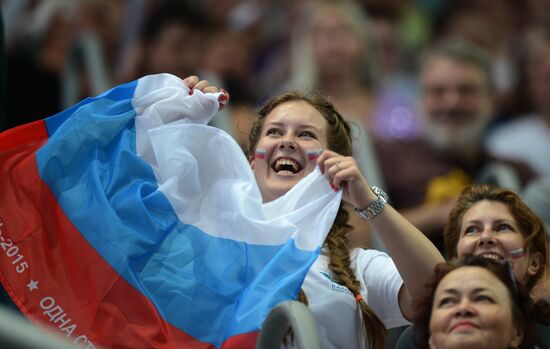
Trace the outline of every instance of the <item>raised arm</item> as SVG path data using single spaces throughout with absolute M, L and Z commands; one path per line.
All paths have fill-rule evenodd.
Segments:
M 424 291 L 424 286 L 432 274 L 436 264 L 444 261 L 443 256 L 425 235 L 388 204 L 385 204 L 382 210 L 369 219 L 374 230 L 378 233 L 388 252 L 395 264 L 404 282 L 404 287 L 400 290 L 399 303 L 403 315 L 409 320 L 412 316 L 412 299 L 421 296 Z M 345 157 L 326 149 L 317 161 L 321 169 L 336 190 L 343 189 L 343 199 L 354 207 L 361 210 L 366 209 L 378 199 L 379 195 L 375 194 L 360 171 L 354 157 Z

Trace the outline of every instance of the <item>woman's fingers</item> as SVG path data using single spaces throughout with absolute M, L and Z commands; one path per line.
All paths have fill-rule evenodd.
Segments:
M 328 170 L 329 174 L 332 179 L 332 182 L 337 189 L 340 189 L 343 183 L 347 181 L 354 180 L 356 177 L 356 168 L 355 161 L 349 158 L 336 159 L 338 160 Z
M 215 86 L 208 86 L 200 90 L 203 92 L 206 93 L 214 93 L 218 92 L 218 88 Z
M 364 207 L 373 200 L 369 195 L 374 195 L 371 190 L 366 180 L 362 174 L 355 159 L 350 156 L 343 156 L 333 151 L 325 150 L 317 160 L 317 164 L 319 165 L 322 172 L 328 180 L 334 191 L 343 190 L 343 200 L 351 204 L 356 207 Z
M 197 83 L 198 83 L 200 79 L 196 76 L 189 76 L 183 80 L 184 84 L 190 89 L 193 89 Z
M 218 88 L 215 86 L 211 86 L 208 81 L 209 80 L 201 80 L 196 76 L 189 76 L 183 80 L 184 84 L 192 91 L 195 90 L 199 90 L 205 93 L 214 93 L 218 92 Z
M 194 90 L 199 90 L 205 92 L 204 90 L 207 88 L 213 88 L 216 90 L 213 92 L 217 92 L 217 88 L 214 86 L 210 86 L 208 81 L 206 80 L 201 80 L 194 86 Z
M 325 150 L 318 159 L 317 162 L 320 167 L 321 172 L 324 173 L 327 178 L 335 188 L 335 189 L 339 189 L 342 183 L 351 175 L 353 175 L 355 166 L 355 161 L 352 157 L 348 157 L 342 156 L 337 153 L 327 150 Z
M 201 80 L 196 76 L 189 76 L 183 80 L 184 84 L 190 89 L 189 94 L 193 94 L 193 90 L 199 90 L 205 93 L 215 93 L 219 92 L 223 93 L 218 98 L 220 110 L 223 110 L 227 104 L 229 100 L 229 93 L 225 90 L 223 88 L 218 90 L 217 86 L 211 86 L 207 80 Z

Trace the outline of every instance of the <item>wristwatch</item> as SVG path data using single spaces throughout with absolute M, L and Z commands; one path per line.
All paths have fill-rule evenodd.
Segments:
M 372 185 L 371 189 L 378 197 L 368 205 L 365 209 L 361 209 L 355 208 L 355 212 L 362 218 L 366 220 L 371 220 L 382 211 L 386 204 L 388 200 L 387 194 L 378 187 Z

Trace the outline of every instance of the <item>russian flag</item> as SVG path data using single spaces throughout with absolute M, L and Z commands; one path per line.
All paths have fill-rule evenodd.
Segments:
M 0 134 L 0 281 L 23 313 L 35 322 L 53 327 L 77 346 L 116 348 L 252 348 L 262 323 L 271 308 L 284 300 L 295 299 L 308 269 L 316 258 L 338 210 L 342 194 L 334 192 L 317 168 L 279 200 L 264 204 L 249 165 L 237 143 L 223 131 L 206 125 L 218 110 L 218 95 L 196 92 L 191 95 L 181 80 L 169 74 L 158 74 L 118 86 L 95 98 L 89 98 L 67 110 L 41 121 L 21 126 Z

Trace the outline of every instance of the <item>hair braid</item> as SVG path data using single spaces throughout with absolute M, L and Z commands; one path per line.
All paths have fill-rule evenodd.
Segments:
M 348 225 L 349 214 L 341 205 L 332 228 L 325 241 L 325 245 L 328 249 L 329 255 L 329 267 L 337 280 L 341 282 L 356 296 L 360 294 L 360 282 L 356 279 L 354 271 L 350 267 L 351 262 L 348 244 L 349 240 L 346 234 L 352 230 L 352 226 Z M 384 348 L 387 330 L 382 322 L 364 300 L 360 300 L 358 303 L 364 316 L 364 322 L 370 347 L 376 349 L 380 349 Z
M 328 129 L 327 140 L 328 148 L 344 156 L 352 156 L 353 151 L 350 126 L 329 101 L 318 93 L 306 93 L 298 91 L 289 91 L 273 98 L 264 105 L 258 112 L 259 116 L 252 125 L 249 135 L 249 142 L 246 156 L 253 156 L 262 131 L 265 120 L 272 110 L 284 103 L 292 101 L 303 101 L 314 107 L 328 122 Z M 345 286 L 356 296 L 360 294 L 360 284 L 350 266 L 350 253 L 347 234 L 352 228 L 347 222 L 350 214 L 340 206 L 334 223 L 325 241 L 324 246 L 329 252 L 329 268 L 337 280 Z M 364 301 L 357 301 L 364 316 L 364 321 L 370 348 L 377 349 L 383 349 L 387 331 L 382 322 Z M 298 296 L 298 300 L 306 304 L 309 302 L 302 288 Z M 292 340 L 292 335 L 290 330 L 290 337 L 285 338 L 285 344 L 288 339 Z

